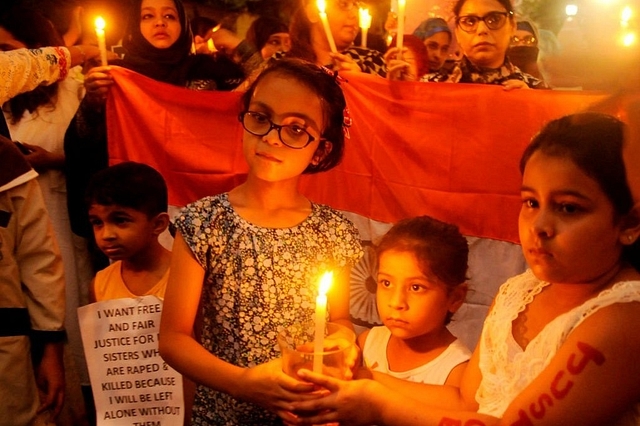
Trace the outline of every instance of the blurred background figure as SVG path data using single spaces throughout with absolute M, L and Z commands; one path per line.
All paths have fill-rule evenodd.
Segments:
M 268 17 L 259 17 L 253 21 L 248 30 L 246 36 L 246 40 L 259 50 L 262 56 L 265 60 L 271 57 L 277 52 L 288 52 L 291 48 L 291 40 L 288 26 L 280 20 Z
M 199 16 L 191 19 L 191 26 L 194 38 L 195 53 L 208 54 L 215 53 L 216 51 L 215 46 L 213 46 L 213 42 L 208 43 L 211 38 L 213 32 L 215 32 L 219 27 L 219 23 L 213 19 L 203 16 Z
M 509 48 L 507 54 L 512 63 L 524 72 L 542 80 L 542 76 L 537 65 L 539 49 L 538 45 L 539 41 L 539 35 L 537 27 L 532 20 L 524 19 L 518 19 L 516 26 L 516 30 L 511 39 L 511 43 Z
M 85 411 L 80 386 L 89 383 L 76 313 L 77 308 L 88 302 L 88 290 L 93 274 L 86 241 L 73 235 L 70 225 L 67 204 L 67 184 L 64 170 L 65 162 L 63 147 L 65 132 L 79 105 L 82 95 L 82 81 L 76 78 L 78 74 L 70 72 L 66 79 L 47 86 L 40 86 L 31 91 L 15 96 L 3 105 L 3 112 L 6 119 L 12 140 L 21 142 L 25 149 L 25 158 L 38 173 L 37 180 L 41 188 L 45 204 L 53 225 L 53 230 L 60 249 L 64 268 L 66 305 L 65 326 L 69 342 L 65 349 L 65 362 L 67 378 L 67 402 L 63 416 L 76 425 L 83 425 Z M 39 48 L 47 46 L 61 46 L 67 43 L 76 43 L 80 38 L 76 29 L 66 31 L 73 36 L 64 41 L 49 20 L 36 10 L 19 5 L 0 14 L 0 49 Z
M 427 49 L 420 38 L 414 35 L 409 34 L 405 34 L 403 38 L 403 52 L 401 61 L 396 58 L 397 52 L 397 37 L 393 37 L 390 47 L 385 55 L 385 60 L 387 64 L 387 78 L 391 80 L 416 81 L 429 72 L 429 63 Z
M 84 9 L 79 0 L 38 0 L 37 3 L 33 0 L 33 8 L 39 11 L 45 17 L 50 20 L 53 25 L 64 41 L 64 46 L 71 46 L 82 43 L 83 35 L 83 21 Z
M 419 38 L 424 44 L 427 50 L 429 73 L 437 72 L 443 66 L 449 55 L 449 50 L 452 43 L 452 32 L 447 23 L 444 19 L 435 16 L 424 21 L 414 30 L 413 35 Z

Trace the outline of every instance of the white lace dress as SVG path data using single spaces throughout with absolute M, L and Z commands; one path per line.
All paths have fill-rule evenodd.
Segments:
M 481 356 L 479 360 L 479 367 L 482 373 L 482 380 L 475 397 L 480 406 L 479 412 L 497 417 L 501 417 L 511 401 L 535 379 L 549 363 L 568 336 L 585 319 L 602 308 L 616 303 L 625 302 L 640 301 L 640 281 L 629 281 L 617 283 L 613 287 L 602 292 L 596 297 L 554 319 L 523 350 L 513 338 L 511 323 L 548 283 L 538 280 L 530 270 L 509 280 L 500 288 L 492 311 L 487 317 L 479 343 Z M 640 404 L 637 404 L 617 425 L 640 425 Z

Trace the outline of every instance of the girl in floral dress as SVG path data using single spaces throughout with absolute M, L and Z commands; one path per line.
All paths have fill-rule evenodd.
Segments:
M 348 272 L 362 254 L 358 233 L 354 226 L 338 212 L 326 206 L 313 203 L 298 192 L 300 174 L 322 172 L 339 164 L 344 147 L 345 100 L 336 78 L 315 65 L 296 60 L 285 59 L 274 63 L 264 71 L 244 95 L 239 119 L 244 128 L 243 150 L 249 169 L 246 181 L 229 192 L 201 199 L 185 207 L 175 220 L 177 231 L 160 332 L 160 352 L 164 359 L 176 369 L 199 384 L 193 409 L 192 425 L 238 424 L 263 425 L 278 423 L 277 414 L 283 414 L 288 403 L 304 397 L 313 387 L 283 373 L 276 342 L 277 333 L 291 324 L 312 320 L 319 276 L 327 270 L 333 270 L 335 279 L 329 294 L 329 320 L 350 326 Z M 199 342 L 192 336 L 198 314 L 203 316 Z

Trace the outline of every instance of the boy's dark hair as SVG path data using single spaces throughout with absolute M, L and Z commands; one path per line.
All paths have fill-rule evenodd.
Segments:
M 466 275 L 468 267 L 468 244 L 466 239 L 459 231 L 457 226 L 440 221 L 428 216 L 420 216 L 399 221 L 383 236 L 376 248 L 378 259 L 382 253 L 389 250 L 410 252 L 416 257 L 424 276 L 433 276 L 447 286 L 452 288 L 464 283 L 467 279 Z
M 296 81 L 313 91 L 320 99 L 323 112 L 323 126 L 324 130 L 321 135 L 322 140 L 318 147 L 319 152 L 324 151 L 324 141 L 330 141 L 332 145 L 330 152 L 316 165 L 310 163 L 303 173 L 310 174 L 329 170 L 341 162 L 344 150 L 344 113 L 346 102 L 342 91 L 335 76 L 312 63 L 299 59 L 287 58 L 278 60 L 272 60 L 243 95 L 241 99 L 241 105 L 244 112 L 248 109 L 254 92 L 256 88 L 264 78 L 271 74 L 276 74 Z
M 94 175 L 89 182 L 86 191 L 85 200 L 89 208 L 92 204 L 109 205 L 116 205 L 133 209 L 144 212 L 149 218 L 167 211 L 168 203 L 167 186 L 161 174 L 153 168 L 145 164 L 134 162 L 124 162 L 102 170 Z
M 523 175 L 527 163 L 533 154 L 539 151 L 546 155 L 561 158 L 568 158 L 587 175 L 596 181 L 613 206 L 617 219 L 629 213 L 634 204 L 627 178 L 623 155 L 625 124 L 612 116 L 600 113 L 589 112 L 570 115 L 549 122 L 532 140 L 525 150 L 520 161 L 520 170 Z M 633 244 L 624 248 L 623 257 L 640 271 L 640 239 Z

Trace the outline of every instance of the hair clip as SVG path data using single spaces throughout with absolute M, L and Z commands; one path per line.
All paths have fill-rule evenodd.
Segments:
M 349 109 L 346 105 L 343 111 L 344 120 L 343 118 L 343 131 L 345 138 L 350 139 L 350 136 L 349 127 L 351 127 L 353 122 Z
M 337 84 L 339 85 L 343 82 L 348 83 L 348 80 L 338 75 L 338 71 L 334 71 L 324 66 L 319 67 L 327 74 L 332 77 L 333 77 Z
M 353 121 L 351 117 L 350 112 L 346 105 L 343 111 L 343 133 L 346 139 L 350 139 L 350 135 L 349 128 L 352 125 Z M 343 82 L 348 83 L 348 80 L 344 79 L 343 77 L 339 76 L 337 71 L 334 71 L 324 66 L 319 67 L 327 74 L 332 77 L 338 86 Z

